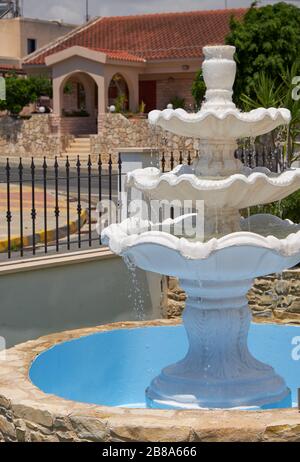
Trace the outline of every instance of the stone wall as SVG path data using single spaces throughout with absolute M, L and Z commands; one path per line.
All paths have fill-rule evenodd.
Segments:
M 66 141 L 59 135 L 59 126 L 58 121 L 54 116 L 46 114 L 40 115 L 36 114 L 31 116 L 29 119 L 15 118 L 8 116 L 0 117 L 0 155 L 7 157 L 11 156 L 24 157 L 40 157 L 45 156 L 50 158 L 60 154 Z
M 283 271 L 282 276 L 272 275 L 256 279 L 252 288 L 248 294 L 249 304 L 255 320 L 267 320 L 277 322 L 289 322 L 300 323 L 300 269 Z M 162 307 L 164 317 L 172 319 L 180 316 L 183 312 L 186 297 L 184 292 L 179 286 L 177 278 L 164 277 L 164 295 Z
M 35 157 L 47 157 L 52 158 L 56 156 L 64 155 L 66 148 L 78 133 L 85 134 L 95 132 L 94 119 L 87 117 L 71 117 L 61 118 L 51 114 L 36 115 L 26 119 L 19 119 L 6 116 L 0 118 L 0 156 Z M 91 154 L 94 161 L 101 152 L 103 162 L 107 162 L 111 154 L 114 162 L 118 162 L 116 153 L 119 148 L 130 147 L 151 147 L 166 152 L 166 169 L 170 169 L 170 156 L 172 152 L 178 163 L 181 151 L 187 162 L 188 150 L 193 158 L 198 148 L 198 141 L 190 138 L 180 137 L 159 129 L 151 129 L 146 118 L 142 117 L 127 118 L 121 114 L 100 114 L 98 122 L 98 134 L 91 135 Z
M 283 272 L 281 276 L 272 275 L 255 280 L 255 283 L 248 295 L 249 303 L 255 318 L 261 318 L 265 319 L 300 323 L 300 269 L 296 270 L 288 270 Z
M 193 155 L 198 146 L 197 140 L 177 136 L 162 130 L 158 128 L 154 130 L 150 127 L 147 119 L 142 117 L 131 118 L 127 118 L 120 114 L 100 114 L 98 121 L 98 135 L 91 136 L 92 156 L 98 155 L 100 152 L 105 162 L 110 154 L 113 156 L 113 160 L 116 161 L 116 150 L 123 147 L 151 147 L 165 151 L 168 161 L 171 151 L 177 159 L 180 155 L 180 151 L 184 152 L 186 157 L 188 150 Z

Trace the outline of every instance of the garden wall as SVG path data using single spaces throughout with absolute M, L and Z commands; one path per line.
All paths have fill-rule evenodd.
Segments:
M 282 273 L 282 277 L 272 275 L 256 279 L 252 288 L 248 294 L 249 305 L 256 320 L 262 319 L 277 322 L 291 322 L 300 323 L 300 269 L 286 270 Z M 163 312 L 164 317 L 169 318 L 175 318 L 181 315 L 184 308 L 186 296 L 184 291 L 179 287 L 177 279 L 168 277 L 164 277 L 164 289 Z
M 105 162 L 110 154 L 113 156 L 113 160 L 116 161 L 116 152 L 119 148 L 142 147 L 152 147 L 155 149 L 160 149 L 165 151 L 168 157 L 172 151 L 174 156 L 178 158 L 180 151 L 184 151 L 186 156 L 187 151 L 191 151 L 192 156 L 194 149 L 198 149 L 198 141 L 190 138 L 181 137 L 162 130 L 158 128 L 154 130 L 150 128 L 147 118 L 127 118 L 120 114 L 100 114 L 98 120 L 98 135 L 91 136 L 91 151 L 93 155 L 101 154 Z
M 67 137 L 60 135 L 59 124 L 59 119 L 50 114 L 33 114 L 29 119 L 21 118 L 15 118 L 8 116 L 0 117 L 0 155 L 7 157 L 11 156 L 24 157 L 47 157 L 52 158 L 61 153 L 65 146 Z
M 53 114 L 33 115 L 28 119 L 19 119 L 6 116 L 0 117 L 0 156 L 35 157 L 47 157 L 52 158 L 63 155 L 69 143 L 76 135 L 95 132 L 94 123 L 90 118 L 78 118 L 74 117 L 62 118 L 58 117 Z M 121 114 L 100 114 L 98 120 L 98 134 L 90 135 L 91 141 L 91 154 L 94 161 L 100 152 L 103 160 L 106 164 L 111 154 L 114 162 L 117 163 L 117 151 L 121 148 L 140 148 L 151 147 L 162 150 L 166 153 L 166 159 L 170 158 L 170 153 L 173 152 L 174 157 L 178 159 L 181 150 L 186 157 L 189 150 L 192 157 L 198 148 L 198 141 L 190 138 L 180 137 L 159 129 L 151 129 L 146 118 L 138 117 L 127 118 Z

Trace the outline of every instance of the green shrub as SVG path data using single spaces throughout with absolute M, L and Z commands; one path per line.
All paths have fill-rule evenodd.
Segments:
M 185 106 L 185 99 L 178 96 L 176 96 L 172 98 L 170 102 L 172 105 L 174 110 L 175 109 L 184 108 Z
M 42 77 L 35 77 L 21 78 L 17 76 L 10 76 L 5 79 L 6 83 L 6 100 L 0 100 L 0 110 L 6 110 L 13 115 L 18 115 L 22 110 L 26 106 L 37 101 L 40 96 L 52 96 L 52 85 L 50 79 Z
M 273 215 L 277 216 L 283 219 L 288 219 L 296 223 L 300 223 L 300 189 L 281 201 L 278 201 L 270 204 L 252 207 L 251 210 L 251 215 L 258 213 L 269 213 Z
M 200 109 L 202 101 L 203 101 L 206 90 L 206 86 L 203 77 L 202 70 L 199 70 L 196 74 L 195 79 L 192 86 L 192 93 L 195 103 L 195 105 L 196 109 Z

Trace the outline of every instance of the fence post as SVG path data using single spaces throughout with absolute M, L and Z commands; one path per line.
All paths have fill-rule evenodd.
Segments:
M 35 168 L 34 159 L 32 156 L 31 163 L 31 180 L 32 200 L 32 207 L 31 211 L 32 225 L 32 243 L 33 255 L 37 254 L 36 253 L 36 238 L 35 234 L 36 228 L 36 218 L 35 197 Z
M 9 159 L 7 158 L 6 168 L 6 172 L 7 192 L 7 211 L 6 215 L 7 223 L 7 230 L 8 236 L 7 243 L 8 257 L 10 260 L 11 256 L 11 225 L 12 217 L 10 203 L 10 168 Z

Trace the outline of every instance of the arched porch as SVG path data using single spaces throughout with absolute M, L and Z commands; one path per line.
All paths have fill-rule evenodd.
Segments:
M 97 133 L 98 107 L 98 87 L 96 82 L 89 74 L 82 72 L 74 72 L 63 80 L 60 86 L 59 96 L 60 98 L 60 106 L 61 128 L 63 132 L 74 135 L 88 135 Z
M 101 129 L 105 115 L 108 111 L 110 105 L 119 103 L 121 112 L 129 111 L 133 113 L 139 110 L 139 78 L 140 66 L 135 63 L 125 63 L 104 53 L 75 46 L 59 52 L 46 58 L 46 64 L 52 68 L 53 86 L 53 112 L 57 119 L 57 125 L 62 135 L 67 134 L 76 135 L 81 133 L 90 134 L 98 133 Z

